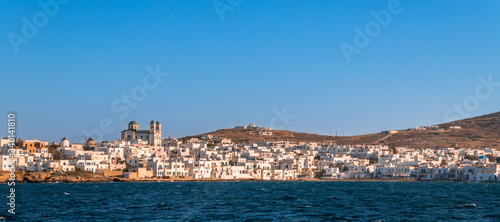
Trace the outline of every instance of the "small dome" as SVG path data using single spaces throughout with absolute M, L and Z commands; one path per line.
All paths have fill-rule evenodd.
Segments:
M 65 136 L 61 141 L 67 141 L 68 140 Z
M 154 124 L 155 123 L 154 120 L 150 120 L 152 121 L 149 123 Z
M 160 124 L 159 120 L 158 122 L 157 120 L 156 124 Z
M 95 141 L 91 138 L 93 137 L 88 137 L 90 138 L 86 141 Z
M 131 125 L 137 125 L 139 124 L 135 121 L 132 121 L 128 124 Z

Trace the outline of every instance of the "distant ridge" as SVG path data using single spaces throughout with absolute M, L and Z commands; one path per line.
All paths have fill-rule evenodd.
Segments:
M 420 131 L 403 131 L 387 139 L 386 143 L 394 143 L 399 146 L 409 146 L 417 148 L 426 147 L 442 148 L 443 147 L 466 147 L 470 148 L 489 147 L 500 148 L 500 112 L 499 112 L 489 114 L 441 124 L 438 125 L 440 129 L 445 129 L 444 131 L 440 130 Z M 460 126 L 462 129 L 449 129 L 453 126 Z
M 273 141 L 284 140 L 300 142 L 329 142 L 346 145 L 351 144 L 380 144 L 402 146 L 407 146 L 413 148 L 432 148 L 455 147 L 465 147 L 469 148 L 486 147 L 500 148 L 500 112 L 497 112 L 481 116 L 440 124 L 434 129 L 427 128 L 424 130 L 401 130 L 397 133 L 391 134 L 382 134 L 382 133 L 353 136 L 331 136 L 288 131 L 284 130 L 272 130 L 272 135 L 259 135 L 260 129 L 221 129 L 213 132 L 187 137 L 199 137 L 209 134 L 219 138 L 228 138 L 239 143 L 254 143 L 262 141 Z M 453 126 L 459 126 L 461 129 L 449 129 Z

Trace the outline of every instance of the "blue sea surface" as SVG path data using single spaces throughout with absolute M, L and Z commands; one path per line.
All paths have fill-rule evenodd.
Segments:
M 10 187 L 6 184 L 0 184 L 0 191 L 5 193 L 0 215 L 2 220 L 19 221 L 500 221 L 500 183 L 407 182 L 300 181 L 294 182 L 284 182 L 271 181 L 267 182 L 157 182 L 125 183 L 73 183 L 16 184 L 16 215 L 8 214 L 7 197 Z

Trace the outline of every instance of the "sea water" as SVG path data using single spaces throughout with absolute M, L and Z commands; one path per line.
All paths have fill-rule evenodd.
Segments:
M 15 221 L 333 221 L 500 221 L 500 183 L 411 182 L 327 181 L 271 181 L 267 182 L 151 182 L 129 183 L 72 183 L 16 184 L 16 215 L 7 212 L 10 208 L 6 205 L 10 187 L 6 184 L 0 184 L 0 191 L 5 193 L 4 203 L 1 208 L 0 219 Z

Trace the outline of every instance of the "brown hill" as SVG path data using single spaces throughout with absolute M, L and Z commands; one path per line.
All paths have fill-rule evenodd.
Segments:
M 228 138 L 235 142 L 240 143 L 254 143 L 262 141 L 277 141 L 281 140 L 301 142 L 325 142 L 344 143 L 348 144 L 355 143 L 357 144 L 370 143 L 386 136 L 382 134 L 370 134 L 358 136 L 349 136 L 343 137 L 322 135 L 316 134 L 305 133 L 282 130 L 272 130 L 272 135 L 258 135 L 261 130 L 255 129 L 221 129 L 214 132 L 207 133 L 194 136 L 192 137 L 199 137 L 210 134 L 218 138 Z
M 397 146 L 406 146 L 414 148 L 431 148 L 454 147 L 468 147 L 472 148 L 481 147 L 489 147 L 500 148 L 500 112 L 485 115 L 437 125 L 437 128 L 432 128 L 426 127 L 425 130 L 401 130 L 397 133 L 393 134 L 370 134 L 354 136 L 332 136 L 295 132 L 283 130 L 272 130 L 272 135 L 258 135 L 261 130 L 253 129 L 223 129 L 208 133 L 192 136 L 195 137 L 210 134 L 218 138 L 228 138 L 239 143 L 253 143 L 263 141 L 271 141 L 284 140 L 302 142 L 331 142 L 339 144 L 384 144 L 388 145 L 393 144 Z M 451 126 L 460 126 L 460 129 L 450 129 Z
M 489 147 L 500 148 L 500 112 L 490 114 L 456 121 L 448 123 L 440 124 L 438 129 L 418 131 L 410 130 L 401 131 L 397 134 L 393 135 L 381 142 L 388 143 L 394 143 L 398 146 L 408 146 L 416 148 L 429 147 L 435 148 L 450 147 L 466 147 L 470 148 Z M 459 129 L 450 129 L 451 126 L 457 126 L 462 127 Z

